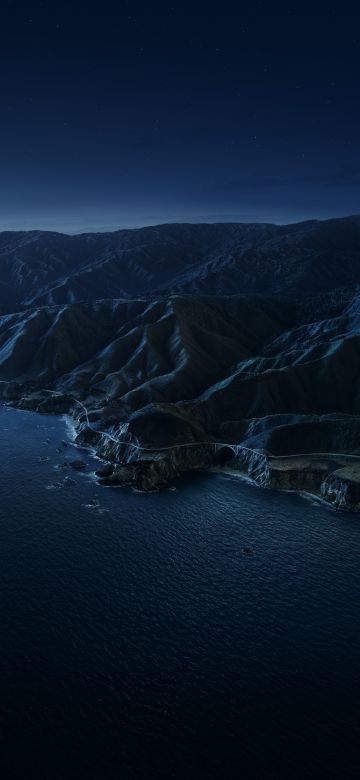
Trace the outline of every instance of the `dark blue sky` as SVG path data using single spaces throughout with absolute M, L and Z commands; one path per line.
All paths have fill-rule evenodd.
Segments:
M 0 228 L 52 228 L 71 231 L 174 221 L 259 220 L 280 222 L 360 212 L 360 122 L 359 93 L 360 13 L 354 4 L 341 3 L 197 2 L 109 2 L 5 1 L 1 3 L 0 46 L 1 143 L 0 148 Z

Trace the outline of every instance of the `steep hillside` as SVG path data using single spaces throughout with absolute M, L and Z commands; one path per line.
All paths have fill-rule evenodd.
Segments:
M 357 216 L 323 222 L 309 222 L 286 226 L 247 224 L 163 225 L 159 227 L 75 236 L 44 232 L 0 233 L 0 305 L 8 311 L 15 307 L 68 303 L 83 300 L 177 294 L 209 294 L 213 295 L 250 294 L 274 295 L 293 298 L 302 295 L 327 292 L 338 287 L 360 284 L 360 220 Z
M 300 418 L 328 415 L 357 415 L 360 411 L 360 379 L 358 373 L 360 342 L 360 320 L 355 299 L 347 303 L 340 316 L 308 322 L 302 306 L 272 299 L 237 296 L 228 298 L 173 297 L 167 301 L 103 301 L 34 309 L 0 317 L 0 387 L 5 398 L 22 399 L 22 403 L 42 408 L 72 407 L 74 398 L 84 403 L 102 428 L 110 425 L 113 433 L 125 420 L 131 433 L 133 416 L 137 421 L 141 412 L 142 425 L 136 424 L 136 441 L 151 447 L 154 440 L 153 424 L 147 423 L 156 408 L 165 408 L 167 415 L 183 415 L 194 420 L 203 438 L 219 439 L 235 443 L 244 442 L 260 433 L 262 446 L 271 447 L 273 430 L 279 425 L 294 424 L 299 432 Z M 174 424 L 156 432 L 156 439 L 167 445 L 183 433 Z M 293 445 L 302 450 L 299 433 L 288 438 L 287 451 Z
M 135 231 L 72 237 L 42 233 L 0 234 L 1 300 L 3 313 L 0 317 L 0 395 L 9 402 L 41 411 L 68 411 L 77 422 L 78 443 L 91 445 L 111 466 L 106 467 L 106 479 L 129 482 L 148 490 L 182 470 L 228 462 L 244 468 L 262 482 L 278 484 L 291 467 L 281 468 L 276 460 L 272 473 L 267 459 L 287 457 L 294 472 L 295 457 L 302 457 L 295 472 L 303 471 L 303 458 L 313 452 L 328 455 L 315 472 L 330 494 L 339 496 L 338 477 L 330 478 L 329 458 L 341 458 L 341 486 L 350 457 L 352 487 L 360 453 L 360 287 L 360 219 L 354 218 L 281 227 L 268 225 L 172 225 Z M 305 487 L 303 475 L 296 484 Z

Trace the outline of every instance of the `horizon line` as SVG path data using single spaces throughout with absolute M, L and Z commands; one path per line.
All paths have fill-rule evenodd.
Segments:
M 214 218 L 209 217 L 205 218 L 201 217 L 194 219 L 171 219 L 160 222 L 146 222 L 143 224 L 133 225 L 110 225 L 84 228 L 68 230 L 49 227 L 20 227 L 16 228 L 10 227 L 0 227 L 0 235 L 6 233 L 54 233 L 60 235 L 65 235 L 74 237 L 83 235 L 110 234 L 125 231 L 134 231 L 149 228 L 158 228 L 173 225 L 211 225 L 222 224 L 263 225 L 283 227 L 295 225 L 299 225 L 314 222 L 327 222 L 338 220 L 360 218 L 360 213 L 351 213 L 337 216 L 323 217 L 311 217 L 284 221 L 252 219 L 231 219 L 229 214 L 227 218 Z

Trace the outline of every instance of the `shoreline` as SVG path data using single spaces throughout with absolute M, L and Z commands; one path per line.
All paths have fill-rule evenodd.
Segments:
M 217 467 L 213 467 L 208 470 L 215 474 L 224 475 L 230 478 L 237 479 L 245 483 L 254 488 L 272 490 L 277 492 L 299 496 L 305 500 L 310 502 L 327 508 L 334 511 L 342 510 L 345 511 L 352 511 L 347 508 L 338 507 L 328 501 L 319 494 L 312 492 L 303 490 L 284 488 L 275 488 L 270 486 L 264 487 L 246 474 L 240 471 L 235 469 Z
M 297 494 L 337 509 L 360 512 L 360 457 L 352 454 L 320 453 L 297 455 L 274 455 L 258 450 L 247 448 L 246 444 L 232 445 L 220 444 L 212 441 L 175 444 L 165 448 L 143 448 L 135 443 L 118 440 L 105 431 L 98 431 L 90 425 L 86 413 L 86 423 L 80 420 L 70 411 L 40 410 L 13 403 L 3 405 L 24 411 L 59 415 L 63 418 L 69 440 L 77 448 L 89 451 L 99 462 L 99 467 L 94 473 L 100 484 L 110 486 L 127 486 L 142 492 L 148 492 L 161 489 L 182 474 L 197 470 L 212 471 L 243 479 L 253 486 L 264 487 Z M 237 448 L 237 454 L 229 457 L 230 448 Z M 227 460 L 223 459 L 227 449 Z M 77 402 L 86 411 L 86 407 Z
M 272 456 L 266 453 L 239 446 L 239 454 L 223 463 L 215 462 L 212 451 L 213 443 L 199 443 L 198 449 L 192 445 L 175 445 L 164 453 L 160 450 L 145 451 L 145 457 L 134 456 L 131 443 L 118 442 L 125 450 L 120 461 L 113 460 L 114 442 L 109 450 L 100 433 L 100 442 L 96 445 L 80 441 L 80 446 L 89 447 L 104 466 L 95 472 L 101 483 L 107 485 L 126 485 L 142 492 L 152 492 L 168 485 L 170 481 L 187 472 L 199 470 L 223 474 L 242 479 L 252 486 L 268 488 L 280 491 L 294 493 L 334 509 L 360 511 L 360 459 L 350 454 L 319 454 Z

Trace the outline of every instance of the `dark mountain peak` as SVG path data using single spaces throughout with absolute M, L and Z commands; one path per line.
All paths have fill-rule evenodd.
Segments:
M 72 236 L 54 232 L 40 231 L 4 232 L 0 234 L 0 306 L 28 306 L 104 298 L 182 294 L 268 294 L 290 298 L 326 292 L 340 286 L 352 286 L 360 282 L 360 219 L 357 215 L 324 221 L 310 221 L 289 225 L 230 223 L 175 223 L 107 233 L 88 233 Z

